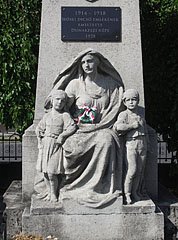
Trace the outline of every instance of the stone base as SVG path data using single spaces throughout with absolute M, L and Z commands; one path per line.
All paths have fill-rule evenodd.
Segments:
M 22 230 L 22 214 L 25 208 L 28 204 L 23 202 L 22 201 L 22 182 L 20 181 L 13 181 L 5 193 L 3 197 L 3 200 L 6 204 L 6 208 L 5 212 L 7 216 L 7 239 L 12 239 L 12 237 L 13 235 L 21 232 Z
M 151 200 L 141 201 L 128 206 L 121 204 L 122 199 L 120 198 L 116 200 L 113 204 L 105 208 L 99 209 L 93 209 L 82 206 L 71 200 L 65 200 L 63 204 L 57 203 L 55 204 L 47 203 L 32 196 L 31 206 L 26 202 L 22 202 L 21 183 L 20 181 L 14 181 L 4 195 L 4 201 L 7 205 L 6 209 L 7 217 L 7 239 L 12 239 L 11 236 L 21 232 L 33 234 L 36 233 L 41 236 L 45 237 L 51 234 L 61 240 L 81 240 L 95 240 L 99 239 L 104 240 L 108 240 L 112 239 L 118 240 L 122 239 L 133 240 L 149 240 L 164 239 L 164 222 L 163 215 Z M 166 228 L 169 229 L 168 221 L 171 221 L 174 226 L 174 234 L 177 226 L 176 212 L 178 208 L 178 203 L 175 199 L 173 204 L 170 198 L 163 201 L 159 200 L 159 206 L 160 206 L 170 210 L 165 213 L 165 220 Z
M 34 195 L 32 198 L 32 203 L 30 208 L 27 207 L 24 212 L 22 218 L 22 229 L 24 233 L 36 233 L 44 237 L 51 235 L 57 237 L 61 240 L 109 240 L 113 239 L 118 240 L 124 239 L 131 240 L 143 240 L 164 239 L 164 221 L 163 214 L 157 209 L 156 209 L 154 204 L 151 200 L 141 201 L 128 206 L 124 205 L 121 205 L 123 199 L 119 198 L 108 207 L 100 209 L 94 209 L 85 207 L 76 203 L 71 200 L 65 200 L 63 204 L 59 203 L 52 204 L 36 199 Z
M 178 239 L 178 198 L 173 195 L 172 193 L 168 192 L 168 191 L 164 186 L 160 185 L 159 186 L 159 194 L 158 205 L 162 212 L 163 212 L 165 220 L 165 239 Z

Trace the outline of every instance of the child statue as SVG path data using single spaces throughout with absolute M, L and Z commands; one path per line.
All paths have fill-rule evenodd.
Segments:
M 125 158 L 127 171 L 125 180 L 124 185 L 124 190 L 127 204 L 131 204 L 132 200 L 139 201 L 141 194 L 139 186 L 140 186 L 143 180 L 143 177 L 145 165 L 147 149 L 147 129 L 145 119 L 138 112 L 139 94 L 136 90 L 132 89 L 128 89 L 123 96 L 123 102 L 127 109 L 119 114 L 118 118 L 114 125 L 114 130 L 119 133 L 123 137 L 125 145 Z
M 76 126 L 74 122 L 69 113 L 64 110 L 66 104 L 67 98 L 67 94 L 62 90 L 55 90 L 52 94 L 52 101 L 51 99 L 52 106 L 52 110 L 44 115 L 42 119 L 39 123 L 36 129 L 36 133 L 38 140 L 38 144 L 39 152 L 36 169 L 39 171 L 44 173 L 44 179 L 48 194 L 44 199 L 45 200 L 53 202 L 57 202 L 57 192 L 59 184 L 58 179 L 58 175 L 64 173 L 63 166 L 63 151 L 62 146 L 66 139 L 76 131 Z

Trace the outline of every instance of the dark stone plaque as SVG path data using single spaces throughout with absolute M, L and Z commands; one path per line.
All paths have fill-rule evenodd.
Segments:
M 61 35 L 62 41 L 83 41 L 108 42 L 106 41 L 113 42 L 121 42 L 121 9 L 118 7 L 61 7 L 61 28 L 62 30 Z

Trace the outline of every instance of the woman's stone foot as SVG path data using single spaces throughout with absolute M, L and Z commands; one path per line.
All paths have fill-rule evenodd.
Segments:
M 126 194 L 125 196 L 126 198 L 126 202 L 128 205 L 132 203 L 131 196 L 130 194 Z
M 57 197 L 54 195 L 52 195 L 50 201 L 50 202 L 54 203 L 58 201 Z
M 47 192 L 46 194 L 36 194 L 36 198 L 39 199 L 43 199 L 47 196 Z

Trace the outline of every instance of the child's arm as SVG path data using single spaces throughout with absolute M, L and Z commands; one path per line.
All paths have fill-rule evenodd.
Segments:
M 137 121 L 132 122 L 134 123 L 128 123 L 127 120 L 128 117 L 126 112 L 124 111 L 125 112 L 121 112 L 118 117 L 118 118 L 113 127 L 114 130 L 120 134 L 124 134 L 129 131 L 134 129 L 138 128 L 139 124 L 139 122 Z
M 77 129 L 77 127 L 74 121 L 71 117 L 69 113 L 64 113 L 63 115 L 64 127 L 63 131 L 59 136 L 57 140 L 57 143 L 60 145 L 62 145 L 65 141 L 67 138 L 68 137 L 72 135 Z

